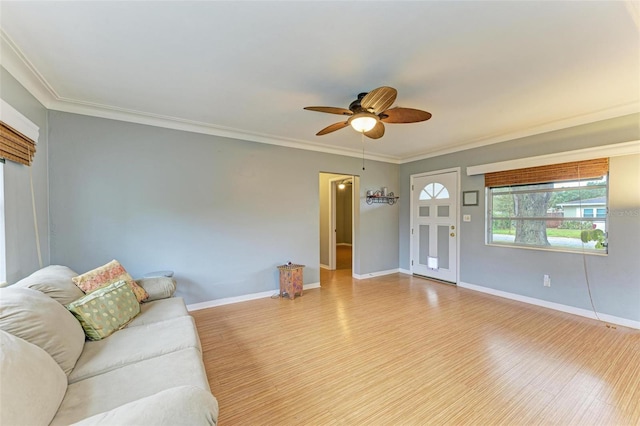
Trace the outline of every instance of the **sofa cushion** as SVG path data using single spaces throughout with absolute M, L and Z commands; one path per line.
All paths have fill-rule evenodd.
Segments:
M 122 280 L 98 289 L 71 303 L 67 307 L 79 321 L 86 335 L 89 340 L 99 340 L 109 336 L 118 330 L 122 328 L 140 313 L 140 306 L 135 295 L 126 281 Z
M 178 386 L 194 386 L 209 391 L 209 386 L 199 350 L 195 348 L 189 348 L 124 366 L 120 368 L 70 384 L 64 398 L 50 426 L 68 425 L 94 415 L 108 411 L 125 404 Z
M 85 347 L 72 372 L 69 376 L 69 383 L 74 383 L 81 380 L 119 368 L 123 366 L 187 348 L 195 348 L 201 351 L 200 343 L 193 318 L 189 316 L 185 316 L 169 320 L 136 327 L 122 329 L 107 339 L 99 341 L 86 342 Z
M 126 327 L 129 328 L 156 322 L 164 321 L 168 319 L 180 317 L 189 315 L 184 302 L 183 298 L 168 298 L 141 304 L 141 314 L 132 320 Z
M 148 297 L 145 302 L 169 298 L 173 295 L 176 289 L 176 282 L 173 278 L 167 277 L 152 277 L 148 278 L 143 278 L 136 280 L 137 284 L 144 288 L 148 295 Z
M 193 386 L 181 386 L 160 392 L 154 395 L 134 401 L 111 410 L 88 418 L 73 425 L 82 426 L 101 425 L 105 426 L 122 425 L 182 425 L 186 426 L 193 425 L 216 425 L 218 416 L 218 403 L 211 393 Z
M 52 265 L 41 269 L 14 284 L 13 287 L 26 288 L 34 289 L 42 292 L 62 304 L 66 305 L 83 296 L 84 292 L 77 287 L 71 279 L 79 274 L 66 266 L 56 265 Z
M 67 383 L 66 375 L 49 354 L 39 347 L 11 334 L 0 330 L 0 370 L 2 374 L 2 384 L 0 388 L 0 425 L 47 425 L 53 418 L 65 394 Z
M 60 366 L 67 375 L 71 372 L 84 346 L 85 338 L 82 328 L 74 316 L 59 303 L 39 291 L 27 288 L 16 288 L 12 286 L 7 288 L 0 288 L 0 329 L 19 337 L 45 350 Z
M 73 282 L 85 293 L 90 293 L 100 288 L 124 279 L 131 288 L 136 296 L 139 303 L 146 299 L 148 295 L 144 289 L 136 284 L 136 283 L 123 267 L 116 259 L 106 264 L 95 269 L 73 278 Z

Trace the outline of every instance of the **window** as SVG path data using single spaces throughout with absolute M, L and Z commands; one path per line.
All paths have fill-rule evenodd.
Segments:
M 515 246 L 566 251 L 585 251 L 595 253 L 607 253 L 606 235 L 607 229 L 607 198 L 608 184 L 606 175 L 602 177 L 569 181 L 493 187 L 487 188 L 487 215 L 488 221 L 487 244 Z
M 4 189 L 4 161 L 7 160 L 28 166 L 32 164 L 36 150 L 36 145 L 39 135 L 39 128 L 31 121 L 2 99 L 0 99 L 0 285 L 6 281 L 6 249 Z M 39 240 L 36 241 L 39 259 L 40 255 Z M 34 208 L 34 218 L 35 216 L 35 206 Z

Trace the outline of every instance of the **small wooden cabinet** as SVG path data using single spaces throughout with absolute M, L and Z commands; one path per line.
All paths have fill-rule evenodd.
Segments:
M 296 294 L 303 295 L 303 269 L 305 265 L 301 265 L 288 263 L 284 265 L 278 266 L 280 272 L 279 283 L 279 296 L 283 297 L 285 293 L 288 294 L 290 299 L 294 299 Z

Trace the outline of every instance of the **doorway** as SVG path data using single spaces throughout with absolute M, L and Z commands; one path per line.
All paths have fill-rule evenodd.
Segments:
M 411 273 L 451 283 L 457 283 L 458 277 L 458 215 L 459 169 L 454 169 L 439 172 L 411 175 Z
M 359 177 L 354 175 L 331 173 L 320 173 L 319 179 L 320 207 L 320 265 L 321 271 L 339 272 L 340 275 L 351 277 L 354 271 L 357 257 L 357 221 L 359 193 Z M 322 276 L 327 274 L 320 274 L 322 283 Z
M 335 195 L 333 200 L 332 217 L 334 224 L 335 243 L 333 247 L 335 251 L 334 258 L 335 258 L 334 269 L 339 270 L 352 269 L 353 221 L 353 208 L 352 204 L 353 196 L 353 176 L 339 181 L 335 181 L 331 184 L 336 187 L 332 191 Z

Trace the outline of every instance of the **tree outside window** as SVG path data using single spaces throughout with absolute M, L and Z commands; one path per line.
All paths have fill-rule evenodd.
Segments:
M 607 181 L 606 176 L 600 179 L 578 180 L 537 184 L 488 188 L 488 222 L 487 243 L 492 244 L 569 251 L 585 251 L 597 253 L 606 253 L 606 219 Z M 582 241 L 592 235 L 582 231 L 590 231 L 600 229 L 598 241 L 594 240 Z M 592 203 L 588 208 L 582 204 Z M 593 203 L 601 203 L 597 208 Z

